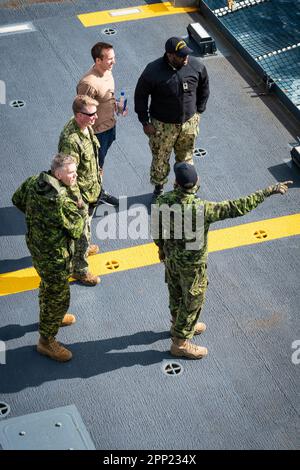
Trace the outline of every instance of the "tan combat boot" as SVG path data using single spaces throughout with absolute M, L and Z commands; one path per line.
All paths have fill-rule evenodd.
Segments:
M 172 343 L 170 351 L 173 356 L 182 357 L 186 357 L 192 359 L 200 359 L 208 355 L 208 351 L 206 347 L 201 347 L 196 345 L 185 339 L 178 338 L 173 336 Z
M 195 326 L 194 333 L 194 335 L 199 335 L 205 331 L 206 331 L 206 324 L 202 322 L 198 322 Z M 172 338 L 174 335 L 174 327 L 176 319 L 173 317 L 171 317 L 171 322 L 172 326 L 171 326 L 170 331 Z
M 194 335 L 198 335 L 202 333 L 206 330 L 206 324 L 202 322 L 198 322 L 195 326 Z
M 38 343 L 37 347 L 37 351 L 41 354 L 50 357 L 50 358 L 59 362 L 64 362 L 69 361 L 72 357 L 72 352 L 67 349 L 61 345 L 53 338 L 44 338 L 41 336 Z
M 88 252 L 88 256 L 92 256 L 98 254 L 100 250 L 99 246 L 95 244 L 93 244 L 89 246 Z
M 68 313 L 64 315 L 61 325 L 62 327 L 67 326 L 68 326 L 75 323 L 76 321 L 76 317 L 72 314 Z
M 91 272 L 85 272 L 87 273 L 79 274 L 74 274 L 73 272 L 72 276 L 74 279 L 85 285 L 90 286 L 95 286 L 100 283 L 100 277 L 98 276 L 93 275 Z

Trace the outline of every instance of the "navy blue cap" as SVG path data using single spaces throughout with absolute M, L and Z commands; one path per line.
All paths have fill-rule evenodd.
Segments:
M 179 163 L 175 163 L 174 167 L 174 171 L 176 178 L 177 183 L 182 187 L 187 189 L 192 187 L 196 184 L 198 180 L 198 176 L 195 168 L 194 165 L 193 165 L 183 162 Z
M 165 45 L 165 51 L 169 53 L 174 53 L 178 56 L 181 57 L 185 57 L 194 51 L 188 47 L 186 43 L 182 38 L 178 37 L 172 37 L 167 40 L 167 41 Z

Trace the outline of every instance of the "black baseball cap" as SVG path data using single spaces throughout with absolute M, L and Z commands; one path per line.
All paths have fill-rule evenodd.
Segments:
M 185 57 L 194 51 L 188 47 L 186 43 L 182 38 L 178 37 L 172 37 L 167 40 L 167 41 L 165 45 L 165 51 L 169 53 L 174 53 L 178 56 L 181 57 Z
M 174 171 L 176 178 L 177 183 L 182 187 L 188 189 L 196 185 L 196 184 L 198 180 L 198 176 L 195 168 L 194 165 L 189 164 L 184 162 L 179 162 L 181 163 L 175 163 L 174 167 Z

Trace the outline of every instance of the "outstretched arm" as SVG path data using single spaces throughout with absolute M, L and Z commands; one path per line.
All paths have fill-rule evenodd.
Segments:
M 211 223 L 229 218 L 233 218 L 245 215 L 246 214 L 254 209 L 268 197 L 275 194 L 285 194 L 288 190 L 288 185 L 292 184 L 292 181 L 285 181 L 270 186 L 262 190 L 257 191 L 254 193 L 238 199 L 219 202 L 206 202 L 205 207 L 205 217 L 207 222 Z

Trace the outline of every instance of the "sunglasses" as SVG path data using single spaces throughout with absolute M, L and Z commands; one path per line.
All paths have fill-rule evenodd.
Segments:
M 97 113 L 97 111 L 93 112 L 94 113 L 89 113 L 81 111 L 80 113 L 87 116 L 92 117 L 96 115 Z

